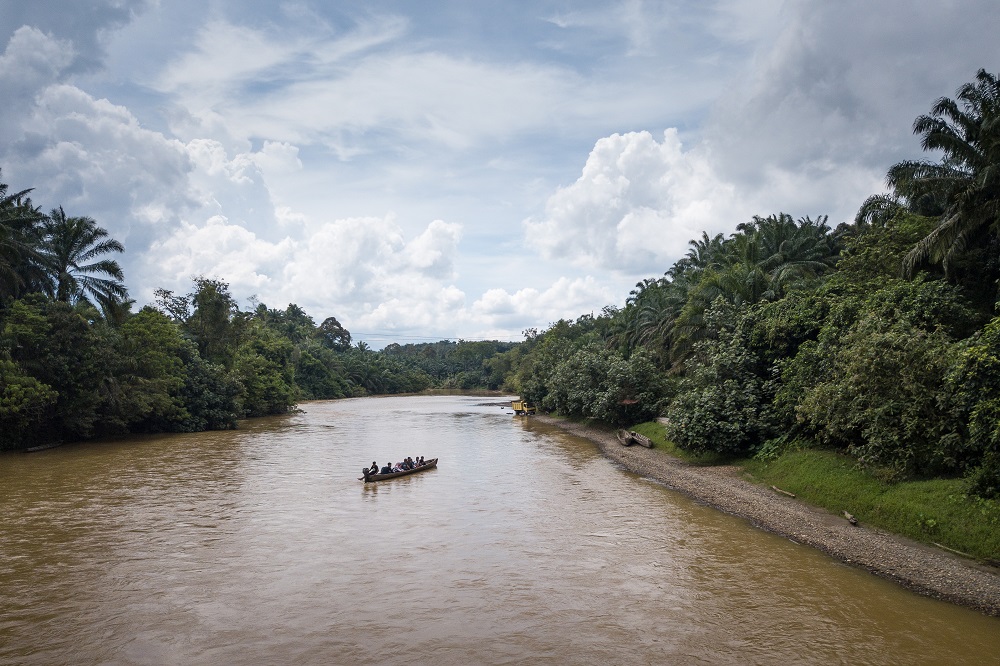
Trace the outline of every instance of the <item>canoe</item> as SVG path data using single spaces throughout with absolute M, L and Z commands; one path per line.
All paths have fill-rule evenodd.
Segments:
M 438 459 L 434 458 L 426 461 L 424 465 L 407 470 L 383 474 L 368 474 L 366 469 L 363 470 L 363 476 L 358 479 L 366 482 L 372 482 L 386 480 L 408 475 L 428 470 L 436 467 Z
M 618 429 L 616 433 L 617 438 L 620 444 L 627 447 L 632 445 L 634 441 L 630 432 L 623 429 Z
M 649 438 L 641 434 L 634 431 L 630 431 L 629 433 L 634 443 L 638 444 L 647 448 L 653 448 L 654 444 Z

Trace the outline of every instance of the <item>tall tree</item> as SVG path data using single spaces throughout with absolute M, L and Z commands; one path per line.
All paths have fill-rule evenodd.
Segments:
M 127 290 L 123 282 L 124 275 L 117 261 L 103 256 L 113 252 L 124 252 L 123 244 L 113 238 L 90 217 L 68 217 L 60 206 L 52 210 L 45 225 L 45 237 L 41 246 L 41 252 L 47 273 L 46 291 L 57 300 L 65 302 L 88 301 L 93 298 L 99 303 L 123 301 L 127 298 Z
M 736 232 L 722 246 L 721 253 L 700 275 L 674 325 L 672 355 L 675 361 L 681 361 L 689 355 L 694 343 L 713 333 L 705 320 L 705 312 L 718 299 L 736 306 L 746 306 L 762 301 L 772 301 L 782 298 L 792 286 L 818 277 L 832 270 L 839 253 L 839 246 L 826 222 L 826 215 L 814 220 L 807 216 L 796 221 L 786 213 L 765 217 L 755 216 L 751 222 L 738 225 Z
M 29 291 L 40 282 L 42 274 L 39 268 L 40 260 L 37 247 L 41 239 L 41 222 L 46 218 L 38 208 L 34 206 L 28 196 L 30 189 L 8 194 L 8 185 L 0 182 L 0 296 L 18 296 Z
M 921 146 L 926 151 L 939 150 L 944 154 L 940 162 L 905 161 L 892 166 L 887 173 L 887 182 L 897 195 L 911 203 L 930 200 L 938 202 L 943 209 L 937 226 L 915 246 L 905 259 L 904 270 L 911 275 L 924 263 L 941 264 L 947 275 L 951 272 L 957 260 L 974 248 L 993 244 L 992 258 L 995 262 L 997 236 L 1000 231 L 1000 79 L 981 68 L 975 80 L 959 87 L 955 99 L 942 97 L 933 105 L 930 114 L 918 116 L 913 125 L 913 132 L 922 136 Z
M 230 292 L 228 283 L 218 280 L 201 277 L 195 279 L 196 291 L 181 301 L 191 304 L 191 313 L 182 323 L 182 327 L 194 337 L 203 358 L 208 361 L 230 367 L 234 352 L 241 342 L 247 321 Z

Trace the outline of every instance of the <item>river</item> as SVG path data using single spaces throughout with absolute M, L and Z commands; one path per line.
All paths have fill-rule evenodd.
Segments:
M 0 664 L 831 664 L 1000 664 L 1000 620 L 915 594 L 793 542 L 764 532 L 614 466 L 589 442 L 476 397 L 418 396 L 306 403 L 299 414 L 248 421 L 238 431 L 139 437 L 0 456 Z M 361 467 L 409 456 L 440 457 L 437 469 L 377 484 L 359 482 Z

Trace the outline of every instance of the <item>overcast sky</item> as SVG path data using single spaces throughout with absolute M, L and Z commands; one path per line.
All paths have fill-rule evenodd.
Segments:
M 137 307 L 152 302 L 156 287 L 187 294 L 196 275 L 224 280 L 245 309 L 252 297 L 274 309 L 297 303 L 317 321 L 335 315 L 354 335 L 374 346 L 448 338 L 521 340 L 521 331 L 622 304 L 636 281 L 662 275 L 703 231 L 729 233 L 756 214 L 829 215 L 831 225 L 851 220 L 865 197 L 883 191 L 885 171 L 897 160 L 925 157 L 910 129 L 915 117 L 974 77 L 978 68 L 1000 71 L 1000 8 L 994 0 L 844 0 L 532 1 L 118 0 L 0 0 L 0 88 L 5 108 L 0 130 L 0 180 L 16 190 L 32 187 L 34 203 L 92 217 L 127 247 L 120 260 Z

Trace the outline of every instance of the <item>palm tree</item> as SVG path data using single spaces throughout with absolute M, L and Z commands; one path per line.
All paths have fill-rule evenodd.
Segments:
M 8 194 L 8 185 L 0 182 L 0 296 L 17 296 L 31 290 L 44 278 L 39 265 L 41 260 L 37 249 L 41 239 L 41 223 L 45 217 L 38 208 L 34 206 L 28 196 L 30 189 Z
M 816 278 L 833 269 L 840 250 L 824 215 L 813 221 L 808 215 L 796 221 L 786 213 L 765 217 L 755 216 L 751 222 L 738 225 L 736 233 L 726 240 L 711 262 L 702 271 L 689 291 L 686 302 L 672 323 L 672 358 L 677 362 L 683 361 L 698 340 L 714 333 L 705 318 L 706 312 L 718 298 L 736 307 L 782 298 L 793 285 Z
M 46 292 L 58 300 L 67 302 L 88 301 L 91 296 L 100 303 L 125 300 L 127 296 L 122 269 L 115 260 L 101 257 L 112 252 L 124 252 L 124 247 L 120 242 L 111 238 L 106 230 L 98 226 L 91 217 L 67 217 L 63 208 L 52 209 L 45 226 L 45 236 L 42 243 L 41 252 L 47 273 Z
M 929 115 L 921 115 L 914 121 L 913 132 L 922 136 L 921 146 L 925 150 L 941 150 L 944 154 L 941 162 L 905 161 L 892 166 L 887 173 L 887 185 L 911 206 L 933 201 L 941 206 L 940 220 L 934 230 L 917 244 L 904 260 L 904 271 L 911 275 L 926 261 L 941 264 L 947 276 L 957 260 L 968 251 L 997 236 L 1000 225 L 1000 79 L 982 69 L 977 73 L 975 82 L 966 83 L 958 89 L 955 100 L 943 96 L 934 104 Z

